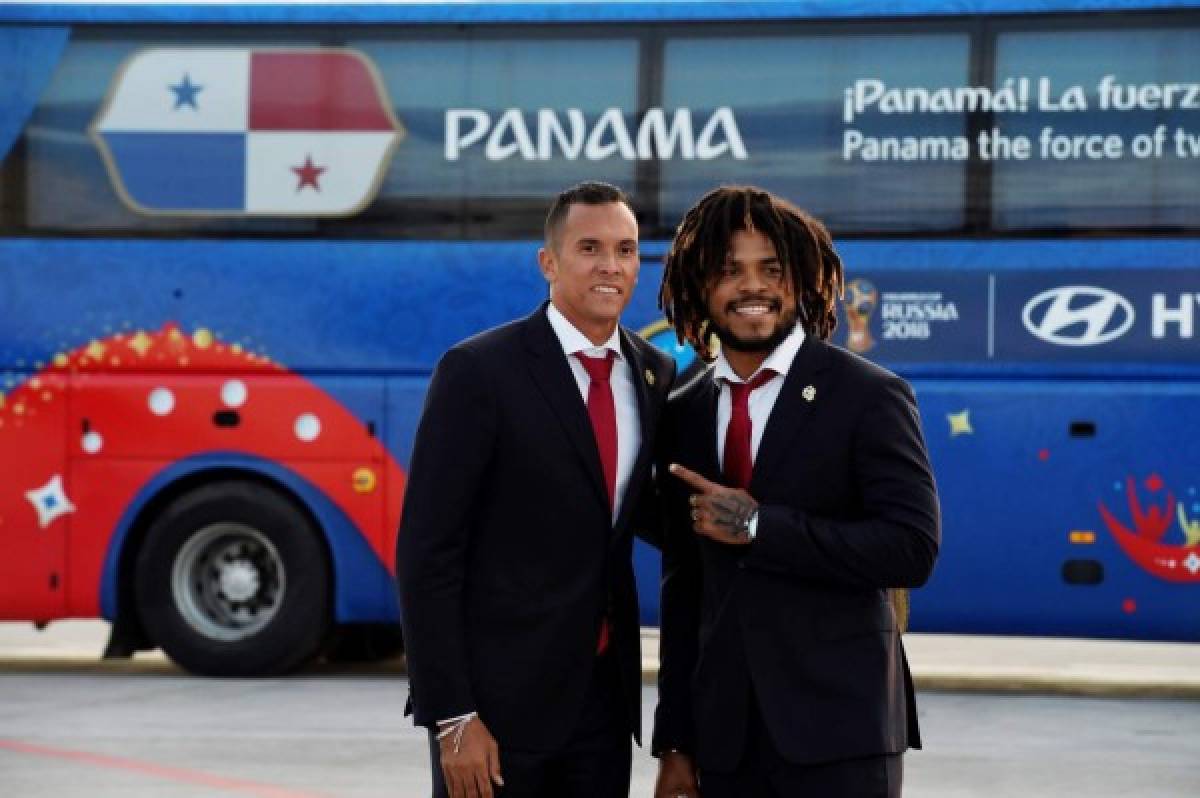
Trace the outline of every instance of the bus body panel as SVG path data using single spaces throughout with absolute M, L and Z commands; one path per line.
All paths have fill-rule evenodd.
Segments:
M 682 375 L 701 367 L 665 324 L 654 293 L 677 216 L 714 183 L 754 179 L 812 209 L 833 228 L 849 286 L 833 342 L 883 363 L 914 383 L 940 491 L 946 533 L 933 579 L 912 597 L 914 630 L 1200 640 L 1200 510 L 1196 403 L 1200 382 L 1200 213 L 1193 190 L 1200 154 L 1199 109 L 1161 108 L 1164 86 L 1182 103 L 1194 85 L 1200 2 L 1044 2 L 810 2 L 685 2 L 284 5 L 3 6 L 0 16 L 0 132 L 0 537 L 0 619 L 118 616 L 146 524 L 181 489 L 233 475 L 277 486 L 315 521 L 328 548 L 336 622 L 396 622 L 399 612 L 392 574 L 407 463 L 430 374 L 445 349 L 478 331 L 532 312 L 547 294 L 535 260 L 550 194 L 582 177 L 602 177 L 629 187 L 643 222 L 641 281 L 623 322 L 675 356 Z M 129 197 L 117 138 L 157 132 L 104 127 L 110 110 L 140 120 L 127 95 L 141 59 L 192 48 L 240 57 L 322 55 L 323 48 L 357 61 L 375 136 L 395 136 L 360 203 L 344 216 L 282 212 L 178 213 Z M 927 114 L 852 103 L 864 77 L 902 88 L 993 87 L 1025 78 L 1032 110 Z M 1097 135 L 1152 139 L 1161 128 L 1166 157 L 1055 156 L 1049 146 L 1097 146 Z M 1094 105 L 1101 85 L 1130 84 L 1151 107 L 1126 112 L 1061 109 L 1074 83 Z M 658 623 L 659 554 L 639 541 L 634 548 L 643 624 Z M 1039 158 L 980 158 L 978 135 L 1001 129 L 1047 149 Z M 218 84 L 186 74 L 159 88 L 184 114 Z M 318 190 L 323 156 L 302 166 L 284 199 Z M 151 183 L 189 159 L 185 147 L 174 157 L 133 166 Z M 850 128 L 894 149 L 895 162 L 847 142 Z M 942 157 L 955 135 L 972 147 L 969 158 Z M 929 147 L 936 157 L 903 160 L 902 147 Z M 750 81 L 729 64 L 779 73 Z

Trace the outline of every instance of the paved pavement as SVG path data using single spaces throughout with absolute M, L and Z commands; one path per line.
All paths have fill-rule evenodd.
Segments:
M 292 678 L 261 680 L 191 678 L 171 669 L 148 668 L 119 671 L 61 659 L 56 670 L 0 669 L 0 797 L 17 798 L 420 798 L 430 793 L 427 736 L 401 714 L 407 681 L 400 672 L 337 673 L 321 667 Z M 905 756 L 905 794 L 919 798 L 1129 798 L 1193 798 L 1200 794 L 1195 742 L 1200 736 L 1200 717 L 1196 701 L 922 692 L 917 700 L 925 748 Z M 651 798 L 657 765 L 644 748 L 634 751 L 630 798 Z M 646 685 L 642 692 L 643 728 L 649 729 L 656 700 L 654 686 Z
M 1051 693 L 1077 695 L 1130 696 L 1200 699 L 1200 644 L 1161 643 L 1044 638 L 910 634 L 904 639 L 918 687 L 924 690 Z M 141 653 L 132 661 L 98 662 L 107 638 L 108 624 L 97 621 L 59 621 L 38 632 L 30 624 L 0 623 L 0 670 L 55 670 L 92 662 L 106 672 L 174 669 L 158 651 Z M 643 630 L 644 676 L 651 682 L 657 669 L 658 631 Z M 402 667 L 398 661 L 377 666 L 384 670 Z

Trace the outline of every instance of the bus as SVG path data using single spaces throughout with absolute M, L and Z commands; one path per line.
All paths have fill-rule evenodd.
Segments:
M 615 2 L 304 4 L 4 4 L 0 24 L 0 620 L 109 619 L 111 657 L 157 646 L 189 672 L 219 675 L 281 674 L 333 649 L 395 650 L 398 617 L 393 557 L 409 452 L 432 367 L 453 342 L 534 309 L 547 293 L 534 259 L 549 198 L 580 179 L 603 179 L 629 190 L 640 222 L 643 268 L 624 322 L 675 356 L 684 375 L 703 366 L 667 329 L 655 300 L 662 258 L 683 212 L 714 185 L 754 183 L 789 198 L 831 226 L 848 272 L 836 343 L 899 372 L 915 386 L 943 507 L 944 541 L 932 581 L 911 596 L 912 631 L 1200 641 L 1200 3 L 1193 0 L 973 0 L 734 2 L 619 0 Z M 636 562 L 645 625 L 657 624 L 658 553 L 641 545 Z

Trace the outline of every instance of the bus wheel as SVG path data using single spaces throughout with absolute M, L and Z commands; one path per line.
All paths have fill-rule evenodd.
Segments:
M 226 481 L 207 485 L 177 498 L 152 524 L 136 561 L 135 590 L 138 609 L 149 636 L 174 662 L 192 673 L 215 676 L 267 676 L 285 673 L 305 663 L 319 651 L 330 625 L 330 580 L 325 549 L 313 524 L 293 503 L 269 488 L 249 482 Z

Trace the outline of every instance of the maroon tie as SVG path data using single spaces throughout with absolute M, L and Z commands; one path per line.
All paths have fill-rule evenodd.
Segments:
M 752 455 L 752 426 L 748 408 L 748 399 L 751 392 L 777 376 L 776 372 L 770 369 L 764 369 L 746 383 L 725 380 L 731 392 L 731 416 L 726 431 L 725 440 L 723 474 L 728 485 L 737 488 L 747 489 L 750 485 L 753 464 Z
M 606 357 L 591 357 L 577 352 L 577 356 L 590 377 L 587 399 L 587 407 L 598 449 L 608 493 L 610 509 L 615 508 L 615 499 L 618 443 L 615 405 L 610 380 L 615 354 L 610 350 Z
M 618 440 L 615 404 L 610 379 L 615 353 L 609 350 L 605 357 L 590 357 L 580 352 L 576 355 L 590 377 L 587 399 L 587 407 L 599 453 L 609 498 L 610 512 L 615 508 Z M 609 643 L 609 622 L 606 616 L 601 622 L 596 651 L 597 655 L 605 653 Z

